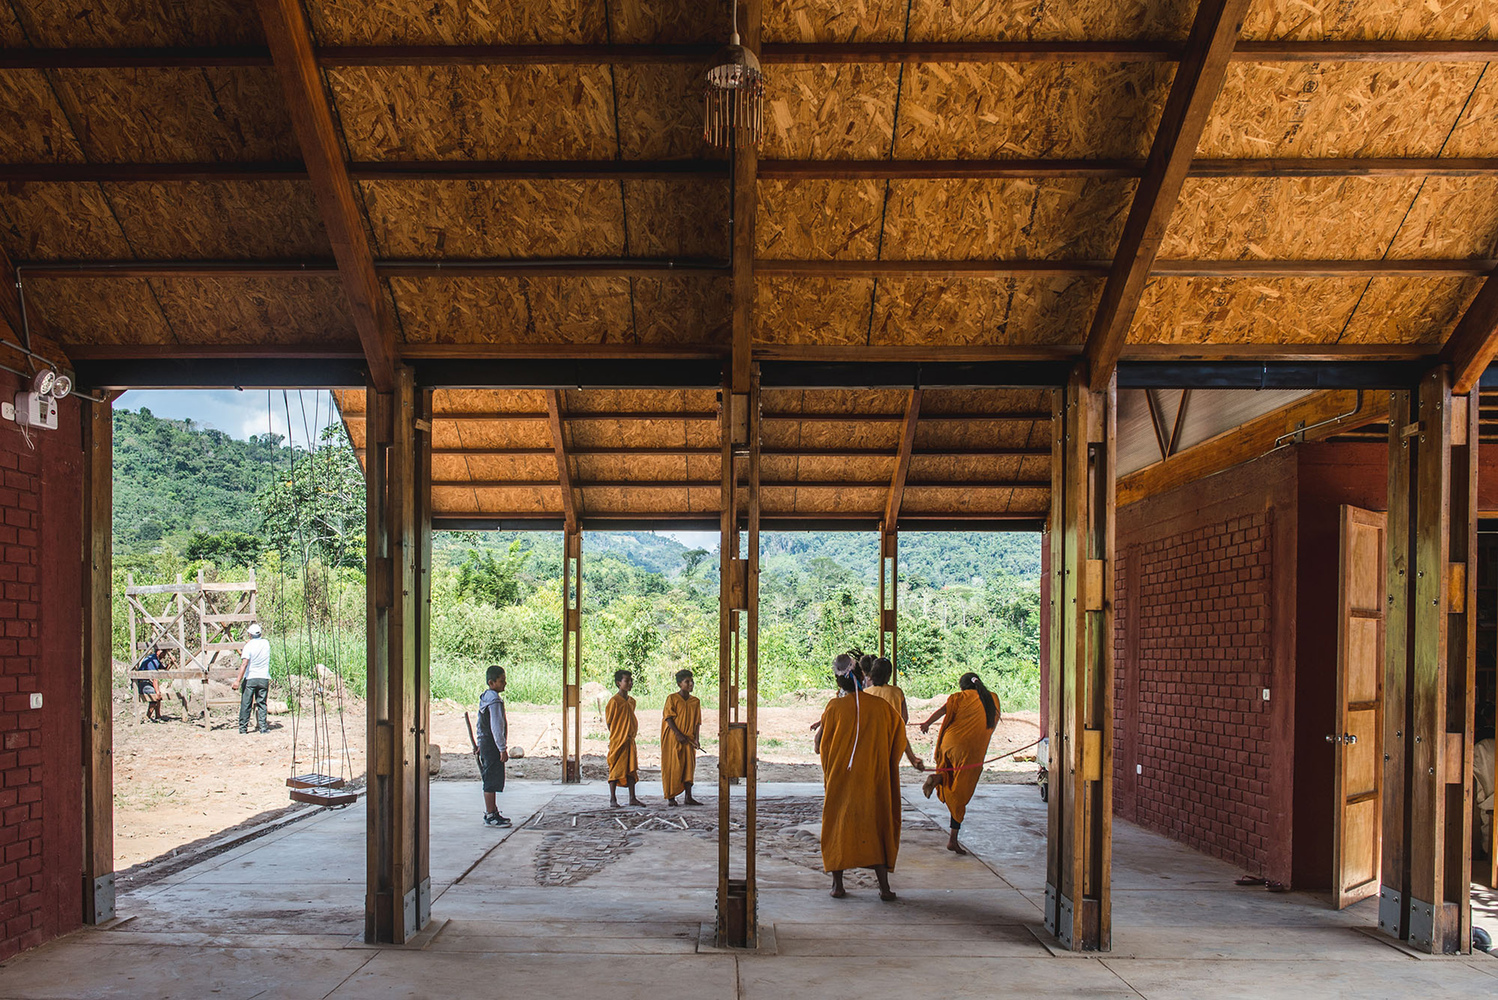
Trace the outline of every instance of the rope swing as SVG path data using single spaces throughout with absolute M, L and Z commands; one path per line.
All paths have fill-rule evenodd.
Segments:
M 288 482 L 293 533 L 301 553 L 302 608 L 307 640 L 306 658 L 293 661 L 288 655 L 286 630 L 281 629 L 282 660 L 288 665 L 288 679 L 295 677 L 290 705 L 292 724 L 292 758 L 287 783 L 291 800 L 328 807 L 349 805 L 357 800 L 357 793 L 344 787 L 353 771 L 344 723 L 344 681 L 339 645 L 331 622 L 315 623 L 310 593 L 314 579 L 312 564 L 313 542 L 305 526 L 297 489 L 297 464 L 294 443 L 290 443 L 291 417 L 288 392 L 282 391 L 291 456 Z M 318 446 L 314 432 L 319 423 L 321 395 L 315 395 L 313 419 L 308 425 L 306 399 L 299 390 L 299 401 L 308 448 L 303 464 L 307 496 L 314 499 L 330 487 L 318 484 Z M 331 601 L 334 574 L 327 558 L 322 562 L 321 591 Z M 346 536 L 339 524 L 331 562 L 340 565 L 346 552 Z M 308 754 L 301 754 L 303 719 L 310 712 L 306 728 L 311 737 Z M 333 717 L 337 715 L 337 747 L 335 751 Z M 267 416 L 271 420 L 271 397 L 267 393 Z M 284 586 L 277 589 L 284 603 Z M 322 660 L 332 661 L 330 669 Z

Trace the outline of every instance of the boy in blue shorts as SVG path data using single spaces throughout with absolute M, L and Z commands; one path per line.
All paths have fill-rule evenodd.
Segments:
M 507 724 L 504 704 L 500 696 L 506 685 L 505 671 L 501 666 L 493 665 L 486 670 L 487 689 L 481 693 L 476 740 L 478 760 L 483 786 L 485 806 L 484 822 L 487 826 L 511 827 L 511 820 L 502 816 L 497 809 L 496 795 L 503 791 L 505 782 L 505 763 L 508 759 L 507 746 Z

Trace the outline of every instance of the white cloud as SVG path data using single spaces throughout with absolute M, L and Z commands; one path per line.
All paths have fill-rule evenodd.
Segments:
M 290 436 L 300 446 L 306 446 L 309 433 L 315 439 L 321 428 L 338 420 L 331 394 L 324 390 L 254 391 L 224 390 L 132 390 L 123 394 L 116 403 L 117 407 L 135 410 L 145 407 L 158 417 L 176 420 L 190 419 L 201 426 L 214 428 L 239 439 L 271 432 L 288 436 L 288 408 L 290 416 Z

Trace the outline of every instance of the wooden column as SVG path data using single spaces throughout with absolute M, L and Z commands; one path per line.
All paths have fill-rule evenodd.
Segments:
M 581 533 L 575 528 L 569 528 L 564 534 L 562 585 L 564 628 L 562 648 L 563 717 L 562 722 L 562 783 L 579 783 L 581 779 L 580 763 L 581 759 L 581 608 L 582 602 Z
M 880 577 L 879 581 L 880 615 L 879 655 L 890 659 L 896 673 L 892 675 L 891 683 L 897 683 L 898 659 L 898 533 L 884 525 L 880 533 Z
M 429 539 L 429 521 L 416 484 L 419 477 L 416 395 L 411 369 L 399 369 L 393 394 L 369 390 L 366 465 L 368 552 L 368 741 L 366 942 L 403 944 L 424 926 L 430 898 L 423 907 L 422 887 L 426 879 L 425 777 L 427 735 L 425 721 L 426 615 L 417 610 L 423 592 L 421 554 Z
M 1451 367 L 1442 365 L 1423 377 L 1416 391 L 1395 393 L 1391 404 L 1389 482 L 1389 613 L 1386 637 L 1384 802 L 1379 927 L 1384 931 L 1430 953 L 1469 953 L 1471 929 L 1469 868 L 1471 843 L 1471 782 L 1475 637 L 1477 418 L 1476 396 L 1453 394 Z
M 82 421 L 83 475 L 82 536 L 84 544 L 83 586 L 82 709 L 84 784 L 83 923 L 101 924 L 115 917 L 113 833 L 112 712 L 112 404 L 79 401 L 84 411 Z
M 758 945 L 756 877 L 757 633 L 760 463 L 758 370 L 752 372 L 748 393 L 733 393 L 731 382 L 725 384 L 722 399 L 722 485 L 720 526 L 719 803 L 719 866 L 716 937 L 719 945 L 754 949 Z M 730 820 L 735 808 L 731 791 L 741 786 L 744 815 L 742 842 L 737 844 Z M 739 544 L 741 503 L 748 543 L 741 558 Z
M 1114 489 L 1114 435 L 1116 411 L 1116 380 L 1102 391 L 1087 390 L 1078 372 L 1064 390 L 1057 390 L 1053 431 L 1053 487 L 1049 536 L 1054 612 L 1051 617 L 1048 730 L 1050 753 L 1049 825 L 1045 925 L 1065 947 L 1075 951 L 1111 951 L 1110 875 L 1111 867 L 1111 829 Z

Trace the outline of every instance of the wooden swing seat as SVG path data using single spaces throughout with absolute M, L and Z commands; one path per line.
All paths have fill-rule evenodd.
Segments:
M 359 797 L 356 791 L 323 787 L 293 788 L 290 793 L 291 801 L 302 802 L 327 807 L 345 806 L 355 803 Z
M 310 773 L 291 777 L 285 780 L 287 786 L 294 789 L 339 788 L 343 787 L 345 783 L 344 778 L 318 773 Z

